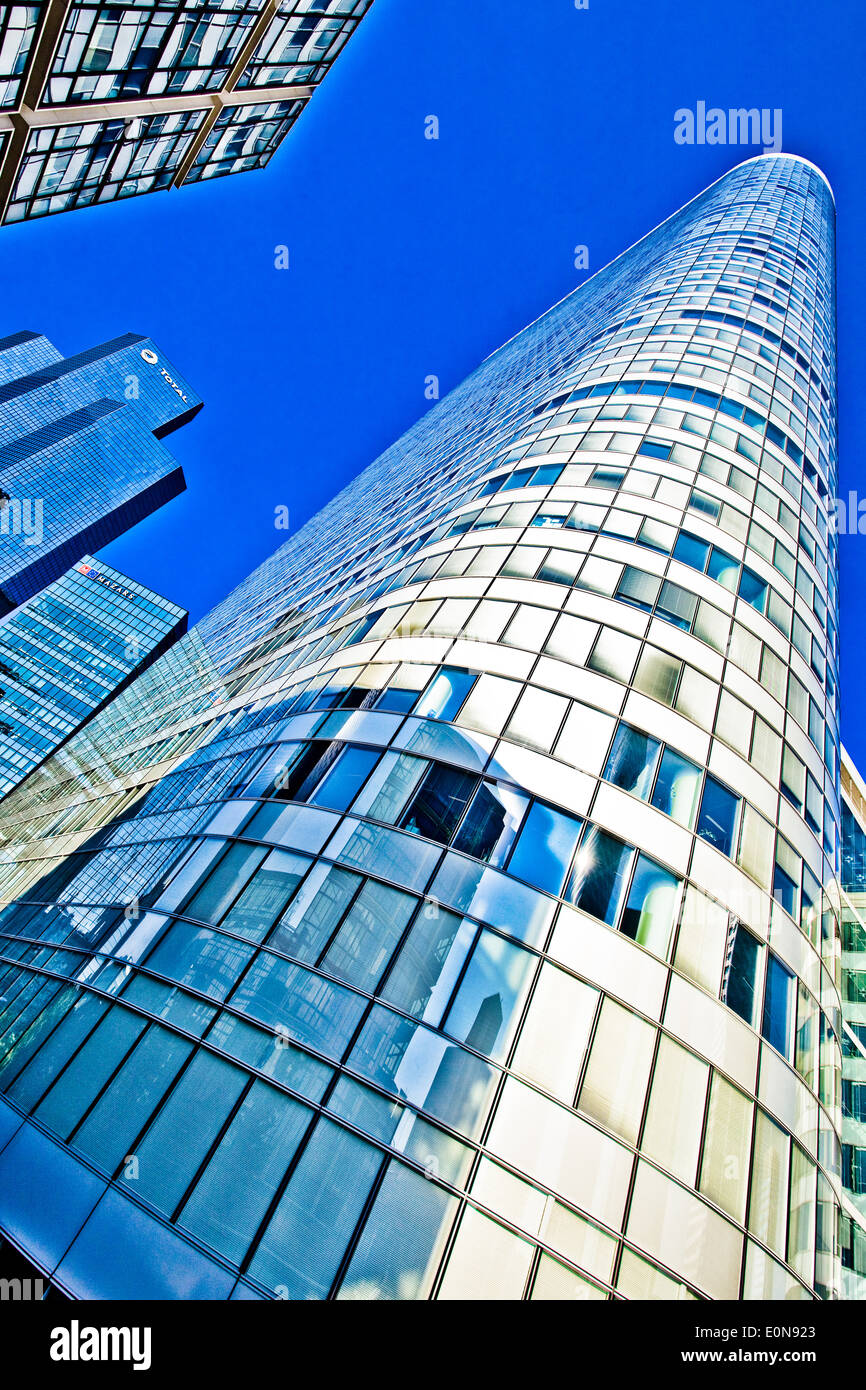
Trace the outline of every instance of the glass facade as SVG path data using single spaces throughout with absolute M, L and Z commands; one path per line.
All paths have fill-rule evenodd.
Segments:
M 45 590 L 0 621 L 0 797 L 5 795 L 72 735 L 96 711 L 185 631 L 187 612 L 101 562 L 87 556 Z
M 394 1299 L 836 1299 L 842 1281 L 842 1084 L 837 558 L 827 510 L 836 484 L 834 204 L 824 176 L 801 158 L 766 155 L 740 165 L 498 350 L 7 799 L 0 814 L 0 1232 L 71 1297 Z
M 58 578 L 87 551 L 97 550 L 185 489 L 183 473 L 160 439 L 193 418 L 202 402 L 148 338 L 131 333 L 65 359 L 43 336 L 23 331 L 0 341 L 0 614 L 24 602 Z
M 10 223 L 265 166 L 369 8 L 373 0 L 170 0 L 135 0 L 119 5 L 48 0 L 31 6 L 0 5 L 0 109 L 14 113 L 14 135 L 0 146 L 0 220 Z
M 842 801 L 842 861 L 841 884 L 843 1033 L 842 1038 L 842 1156 L 844 1193 L 841 1228 L 844 1297 L 854 1299 L 866 1299 L 866 788 L 860 775 L 843 748 L 841 781 Z

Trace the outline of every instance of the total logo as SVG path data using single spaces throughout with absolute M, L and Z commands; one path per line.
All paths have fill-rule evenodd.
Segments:
M 187 398 L 182 388 L 163 367 L 159 367 L 160 373 L 170 386 L 179 396 L 184 403 L 188 404 Z M 141 356 L 143 360 L 152 365 L 157 365 L 159 360 L 157 354 L 150 349 L 146 348 L 141 350 Z

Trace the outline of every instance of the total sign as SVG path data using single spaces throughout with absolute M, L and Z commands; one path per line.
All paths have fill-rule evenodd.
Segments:
M 170 386 L 179 396 L 183 402 L 188 404 L 187 398 L 181 387 L 164 368 L 160 367 L 160 373 Z M 144 361 L 152 365 L 158 365 L 159 361 L 157 354 L 148 348 L 141 349 L 141 356 Z

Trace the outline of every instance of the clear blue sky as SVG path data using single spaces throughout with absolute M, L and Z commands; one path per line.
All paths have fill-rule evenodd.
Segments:
M 839 330 L 842 491 L 858 487 L 864 414 L 853 389 L 864 376 L 862 323 L 865 317 L 862 0 L 732 0 L 712 5 L 703 0 L 592 0 L 586 12 L 566 0 L 378 0 L 267 171 L 0 230 L 0 333 L 31 327 L 69 354 L 129 330 L 151 335 L 206 400 L 203 413 L 168 442 L 187 473 L 188 492 L 106 550 L 104 558 L 201 616 L 286 537 L 272 526 L 275 506 L 288 505 L 294 530 L 425 411 L 424 377 L 436 373 L 445 393 L 494 348 L 580 282 L 572 247 L 586 243 L 594 271 L 756 148 L 679 146 L 673 142 L 673 112 L 683 105 L 783 108 L 783 148 L 819 163 L 834 185 L 839 213 Z M 866 537 L 842 538 L 843 736 L 856 760 L 866 769 L 866 722 L 860 717 L 859 692 L 866 677 L 862 638 Z M 291 269 L 274 269 L 274 247 L 290 247 Z M 423 138 L 428 114 L 440 117 L 440 140 Z

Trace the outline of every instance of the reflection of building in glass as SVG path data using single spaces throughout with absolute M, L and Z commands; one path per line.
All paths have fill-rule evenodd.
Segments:
M 110 7 L 76 0 L 42 0 L 31 5 L 0 4 L 0 221 L 11 222 L 178 186 L 185 183 L 265 167 L 373 0 L 186 0 L 139 0 Z
M 797 157 L 769 155 L 744 163 L 496 352 L 3 804 L 0 932 L 6 1001 L 0 1019 L 0 1119 L 11 1137 L 0 1155 L 0 1228 L 62 1291 L 96 1297 L 835 1299 L 841 1288 L 839 805 L 836 550 L 827 515 L 836 472 L 833 203 L 822 174 Z M 199 681 L 161 679 L 196 643 L 207 655 Z M 46 1211 L 26 1194 L 62 1171 L 63 1209 Z
M 0 621 L 0 797 L 5 794 L 71 736 L 96 711 L 185 631 L 187 612 L 101 562 L 86 557 L 47 588 Z
M 186 485 L 179 465 L 160 441 L 199 412 L 202 402 L 148 339 L 131 333 L 70 357 L 63 357 L 43 336 L 22 331 L 0 341 L 0 614 L 27 600 L 63 574 L 87 552 L 100 549 L 183 490 Z
M 845 1190 L 842 1217 L 843 1290 L 846 1298 L 866 1299 L 866 788 L 856 768 L 843 750 L 841 776 L 842 804 L 842 860 L 841 883 L 843 1033 L 842 1038 L 842 1171 Z

